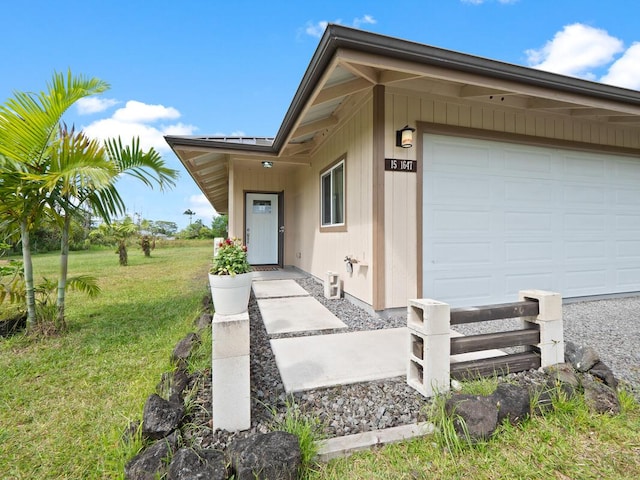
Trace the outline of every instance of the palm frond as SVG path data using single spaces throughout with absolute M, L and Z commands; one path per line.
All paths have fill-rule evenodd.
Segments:
M 67 280 L 67 288 L 71 290 L 78 291 L 87 295 L 92 298 L 96 296 L 102 292 L 99 286 L 97 277 L 92 276 L 88 275 L 76 275 L 78 276 L 69 277 Z
M 108 139 L 105 143 L 105 147 L 110 158 L 117 166 L 120 173 L 130 175 L 144 183 L 147 186 L 152 188 L 157 184 L 162 191 L 166 188 L 175 186 L 175 181 L 179 176 L 179 172 L 166 166 L 161 156 L 155 149 L 151 148 L 146 152 L 143 152 L 140 147 L 140 142 L 138 137 L 134 137 L 130 145 L 124 146 L 120 137 Z

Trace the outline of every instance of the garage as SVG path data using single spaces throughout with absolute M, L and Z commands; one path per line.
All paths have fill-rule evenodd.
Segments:
M 515 301 L 519 290 L 535 288 L 560 292 L 566 298 L 640 291 L 640 159 L 609 154 L 440 135 L 424 134 L 423 142 L 423 295 L 458 306 L 466 306 Z

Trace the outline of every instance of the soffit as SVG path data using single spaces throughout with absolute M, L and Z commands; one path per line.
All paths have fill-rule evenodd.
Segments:
M 338 26 L 332 24 L 327 30 L 305 74 L 276 137 L 165 137 L 205 195 L 220 213 L 228 209 L 228 162 L 234 161 L 234 168 L 255 168 L 264 160 L 272 161 L 275 169 L 289 170 L 309 165 L 311 156 L 334 130 L 340 127 L 368 97 L 376 84 L 421 95 L 429 94 L 460 102 L 479 102 L 492 105 L 500 104 L 514 109 L 533 110 L 575 118 L 586 118 L 606 124 L 640 128 L 640 93 L 453 52 Z

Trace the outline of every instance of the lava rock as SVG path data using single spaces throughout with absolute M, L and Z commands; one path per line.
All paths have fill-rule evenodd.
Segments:
M 167 479 L 170 480 L 227 480 L 228 475 L 224 454 L 215 450 L 196 450 L 189 448 L 180 448 L 173 457 L 169 467 Z
M 580 382 L 572 366 L 566 363 L 563 363 L 550 366 L 545 368 L 544 371 L 548 375 L 547 384 L 548 389 L 552 391 L 559 386 L 567 397 L 572 397 L 579 388 L 580 386 Z
M 445 410 L 448 415 L 454 418 L 454 426 L 459 436 L 463 438 L 468 437 L 469 440 L 474 443 L 488 439 L 497 428 L 497 411 L 496 406 L 489 397 L 462 394 L 460 395 L 454 395 L 447 400 L 445 406 Z
M 615 377 L 612 371 L 606 364 L 601 361 L 599 361 L 590 369 L 588 373 L 601 380 L 607 385 L 616 391 L 618 385 L 618 381 Z
M 173 403 L 165 400 L 156 394 L 152 394 L 146 401 L 143 412 L 143 425 L 142 432 L 145 437 L 151 439 L 159 439 L 165 437 L 178 428 L 184 413 L 184 407 L 180 404 Z
M 578 372 L 587 372 L 600 360 L 599 356 L 595 349 L 591 347 L 579 347 L 571 342 L 565 342 L 565 361 L 570 363 Z
M 497 389 L 490 397 L 492 401 L 497 408 L 497 424 L 499 425 L 506 419 L 513 425 L 517 425 L 527 418 L 530 414 L 531 404 L 529 392 L 526 388 L 511 384 L 503 383 L 498 385 Z
M 584 396 L 585 402 L 589 409 L 593 412 L 601 414 L 607 413 L 615 415 L 620 413 L 621 407 L 616 393 L 612 388 L 605 384 L 596 380 L 591 375 L 586 374 L 583 379 Z
M 125 465 L 125 480 L 153 480 L 161 477 L 166 473 L 167 467 L 167 460 L 175 450 L 178 442 L 178 433 L 174 432 L 169 436 L 158 441 L 140 453 Z
M 188 359 L 193 349 L 196 345 L 200 343 L 200 337 L 196 333 L 190 332 L 181 340 L 178 343 L 174 349 L 171 356 L 171 360 L 180 364 Z
M 227 451 L 234 471 L 236 480 L 272 479 L 285 480 L 297 480 L 301 464 L 301 453 L 298 438 L 290 433 L 277 431 L 264 434 L 255 435 L 242 439 L 233 440 Z
M 181 368 L 177 368 L 173 373 L 170 391 L 170 401 L 173 403 L 178 403 L 182 402 L 182 396 L 184 391 L 189 384 L 190 380 L 189 374 L 185 370 Z
M 209 313 L 202 313 L 194 323 L 195 323 L 195 327 L 200 331 L 204 330 L 209 327 L 211 326 L 213 317 L 214 316 Z

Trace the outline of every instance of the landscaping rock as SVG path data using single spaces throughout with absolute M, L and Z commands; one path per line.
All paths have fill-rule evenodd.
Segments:
M 227 480 L 228 474 L 224 454 L 221 452 L 213 450 L 196 450 L 189 448 L 182 448 L 174 455 L 169 468 L 167 480 Z
M 513 425 L 517 425 L 527 418 L 530 414 L 531 406 L 529 391 L 523 387 L 506 383 L 498 385 L 497 389 L 490 397 L 493 403 L 497 408 L 497 424 L 499 425 L 506 419 Z
M 497 411 L 496 406 L 489 397 L 462 394 L 460 395 L 454 395 L 446 401 L 445 408 L 447 415 L 454 417 L 454 424 L 456 431 L 460 437 L 465 438 L 468 434 L 468 439 L 474 443 L 480 441 L 487 440 L 493 433 L 497 427 Z
M 571 342 L 565 342 L 565 361 L 570 363 L 578 372 L 587 372 L 600 360 L 599 356 L 595 349 L 591 347 L 579 347 Z
M 178 428 L 184 412 L 182 404 L 173 403 L 163 399 L 156 394 L 152 394 L 147 400 L 144 407 L 143 414 L 143 425 L 142 432 L 145 437 L 151 439 L 159 439 L 165 437 Z
M 195 321 L 195 327 L 196 327 L 198 331 L 200 331 L 204 330 L 210 326 L 211 326 L 213 317 L 210 313 L 202 313 L 199 318 Z
M 618 385 L 618 381 L 615 377 L 612 371 L 606 364 L 601 361 L 599 361 L 590 369 L 588 373 L 600 379 L 607 385 L 616 391 Z
M 174 349 L 171 356 L 171 360 L 180 364 L 188 359 L 193 349 L 200 341 L 200 337 L 194 332 L 190 332 L 181 340 L 178 343 Z
M 152 445 L 144 450 L 125 465 L 125 480 L 154 480 L 163 476 L 167 470 L 167 460 L 177 447 L 178 437 L 177 431 L 172 434 L 156 442 Z
M 553 398 L 551 393 L 554 389 L 549 389 L 549 387 L 539 386 L 534 386 L 530 388 L 529 393 L 531 398 L 534 399 L 535 403 L 533 407 L 533 413 L 536 415 L 542 415 L 552 410 L 553 408 Z
M 23 331 L 26 327 L 26 322 L 27 318 L 26 314 L 22 315 L 19 315 L 13 318 L 2 320 L 0 320 L 0 337 L 7 337 L 12 335 L 20 331 Z
M 543 369 L 548 376 L 547 387 L 552 392 L 555 388 L 560 387 L 567 397 L 572 397 L 579 388 L 580 386 L 580 382 L 571 364 L 563 363 L 550 366 Z
M 233 441 L 229 446 L 227 452 L 234 470 L 236 480 L 272 479 L 285 480 L 297 480 L 301 464 L 301 454 L 298 439 L 295 435 L 284 432 L 271 432 L 264 434 L 259 434 Z
M 181 368 L 177 368 L 173 373 L 171 384 L 170 392 L 170 396 L 169 400 L 173 403 L 182 403 L 183 393 L 189 384 L 190 380 L 189 374 L 185 370 Z
M 620 413 L 621 407 L 616 392 L 610 387 L 601 382 L 596 380 L 590 375 L 586 374 L 583 379 L 582 383 L 584 390 L 584 396 L 585 402 L 591 411 L 596 413 L 603 414 L 607 413 L 615 415 Z

